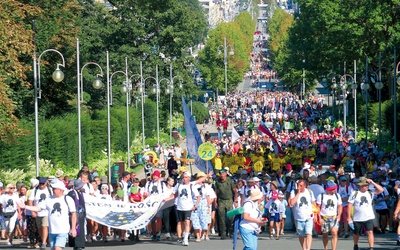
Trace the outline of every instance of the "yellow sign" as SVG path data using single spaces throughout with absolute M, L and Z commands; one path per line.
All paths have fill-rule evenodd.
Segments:
M 216 150 L 215 146 L 212 143 L 206 142 L 200 145 L 198 149 L 198 154 L 201 159 L 205 160 L 209 160 L 213 159 L 216 154 Z

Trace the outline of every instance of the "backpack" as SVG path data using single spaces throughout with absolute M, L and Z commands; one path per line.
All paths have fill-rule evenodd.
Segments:
M 52 191 L 49 185 L 46 185 L 48 191 L 50 196 L 53 195 Z M 34 197 L 36 197 L 37 192 L 39 188 L 40 187 L 36 187 L 34 193 Z
M 150 182 L 147 182 L 146 185 L 146 189 L 147 193 L 149 193 L 150 195 L 151 191 L 150 189 L 149 191 L 150 183 Z M 161 193 L 164 193 L 164 182 L 160 181 L 158 182 L 161 183 Z M 151 181 L 153 184 L 154 187 L 154 182 L 153 180 Z M 157 186 L 158 188 L 158 183 Z
M 374 203 L 373 199 L 373 195 L 371 191 L 369 189 L 368 191 L 370 194 L 372 202 L 372 205 Z M 355 191 L 354 200 L 355 200 L 357 196 L 358 192 L 358 190 Z
M 74 199 L 76 207 L 76 212 L 77 216 L 76 223 L 75 229 L 76 227 L 76 236 L 79 236 L 80 234 L 80 229 L 79 222 L 81 218 L 79 218 L 78 207 L 77 202 L 75 198 L 70 195 L 68 194 L 72 199 Z M 67 195 L 64 195 L 64 199 L 65 203 L 66 204 L 68 208 L 68 212 L 70 228 L 71 228 L 71 215 L 70 208 L 67 201 Z M 75 192 L 75 190 L 72 191 Z

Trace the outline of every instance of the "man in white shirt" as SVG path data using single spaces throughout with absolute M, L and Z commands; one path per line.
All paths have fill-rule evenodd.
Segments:
M 189 172 L 184 172 L 182 180 L 183 182 L 176 185 L 175 188 L 176 207 L 177 209 L 178 221 L 182 222 L 183 228 L 183 236 L 182 245 L 189 246 L 188 239 L 191 229 L 190 224 L 191 212 L 197 208 L 199 204 L 201 198 L 199 194 L 197 189 L 190 184 L 190 180 L 191 176 Z M 196 200 L 196 203 L 194 205 L 193 200 Z
M 374 195 L 378 195 L 384 191 L 382 187 L 370 179 L 364 178 L 366 177 L 361 177 L 358 184 L 359 190 L 357 191 L 353 191 L 348 201 L 348 213 L 351 214 L 352 207 L 354 207 L 354 213 L 353 220 L 349 215 L 348 221 L 350 227 L 354 227 L 353 237 L 354 245 L 354 250 L 358 250 L 358 242 L 361 231 L 365 226 L 367 232 L 369 247 L 372 249 L 374 245 L 373 222 L 375 218 L 374 209 L 373 203 L 372 203 Z M 369 185 L 374 185 L 374 194 L 368 189 Z
M 76 223 L 77 221 L 75 204 L 72 198 L 64 195 L 64 191 L 66 191 L 65 184 L 58 180 L 56 180 L 51 184 L 54 194 L 48 198 L 43 202 L 40 203 L 40 206 L 26 206 L 23 202 L 17 204 L 22 209 L 26 209 L 35 212 L 39 213 L 42 211 L 46 212 L 48 216 L 49 226 L 49 237 L 50 245 L 51 249 L 56 250 L 62 250 L 65 246 L 68 235 L 69 233 L 72 237 L 76 237 Z M 71 218 L 71 224 L 69 223 Z
M 312 191 L 307 188 L 308 182 L 304 179 L 300 179 L 297 184 L 297 189 L 293 190 L 290 194 L 289 204 L 293 209 L 294 214 L 294 218 L 296 221 L 296 230 L 299 236 L 300 243 L 303 250 L 310 250 L 312 243 L 312 233 L 314 221 L 312 206 L 315 205 L 315 199 Z

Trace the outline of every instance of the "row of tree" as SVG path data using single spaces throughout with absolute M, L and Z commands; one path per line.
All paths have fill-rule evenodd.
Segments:
M 203 50 L 199 51 L 199 66 L 202 75 L 207 83 L 207 88 L 220 91 L 222 96 L 225 89 L 224 58 L 224 38 L 226 38 L 227 63 L 227 83 L 228 91 L 234 89 L 243 79 L 244 73 L 249 70 L 249 57 L 251 53 L 256 20 L 252 20 L 251 16 L 248 11 L 243 11 L 237 16 L 233 22 L 223 23 L 219 24 L 216 28 L 210 31 L 208 37 L 207 42 Z M 230 52 L 234 51 L 232 56 Z
M 299 93 L 303 76 L 303 69 L 305 72 L 306 92 L 314 90 L 316 82 L 321 82 L 323 78 L 328 78 L 326 87 L 331 91 L 333 85 L 332 78 L 336 75 L 336 81 L 338 85 L 340 76 L 346 73 L 354 75 L 353 63 L 356 59 L 357 67 L 357 82 L 360 99 L 357 103 L 362 103 L 360 84 L 365 81 L 366 63 L 368 57 L 369 84 L 370 82 L 369 100 L 374 102 L 378 101 L 377 91 L 371 83 L 377 80 L 380 71 L 383 84 L 382 95 L 382 100 L 390 102 L 394 93 L 394 62 L 400 61 L 399 52 L 394 59 L 395 49 L 400 43 L 400 5 L 398 1 L 390 0 L 379 0 L 375 1 L 363 0 L 356 1 L 336 0 L 298 0 L 300 7 L 300 12 L 292 15 L 275 6 L 274 1 L 269 1 L 270 10 L 274 14 L 268 21 L 268 30 L 270 35 L 269 44 L 274 66 L 286 87 Z M 393 106 L 384 105 L 384 107 L 391 110 L 383 110 L 383 115 L 391 115 L 384 119 L 389 122 L 383 124 L 383 130 L 388 130 L 393 135 L 393 116 Z M 378 124 L 378 120 L 370 120 L 371 124 Z M 351 86 L 349 82 L 347 91 L 351 93 Z M 400 139 L 400 133 L 398 133 L 398 142 Z M 399 115 L 400 110 L 396 110 Z
M 33 82 L 32 59 L 33 51 L 37 50 L 37 57 L 41 56 L 41 78 L 42 86 L 39 110 L 41 118 L 49 118 L 76 111 L 77 77 L 79 73 L 83 74 L 83 88 L 85 92 L 85 104 L 88 111 L 105 108 L 106 102 L 105 89 L 97 91 L 90 84 L 100 72 L 98 68 L 88 67 L 82 72 L 77 72 L 76 67 L 77 60 L 76 39 L 80 39 L 80 65 L 82 66 L 88 62 L 97 62 L 106 73 L 106 50 L 110 53 L 110 72 L 125 70 L 125 57 L 128 57 L 129 74 L 139 73 L 139 61 L 143 61 L 143 77 L 155 76 L 156 64 L 160 67 L 159 78 L 169 78 L 169 65 L 173 63 L 173 74 L 182 76 L 186 88 L 180 90 L 176 89 L 174 93 L 186 95 L 196 93 L 196 87 L 192 84 L 190 71 L 185 67 L 187 58 L 182 56 L 184 51 L 204 40 L 208 29 L 204 11 L 197 0 L 184 1 L 180 0 L 156 0 L 152 1 L 136 0 L 112 0 L 113 9 L 109 9 L 93 0 L 86 1 L 78 0 L 46 0 L 42 1 L 20 0 L 6 0 L 1 3 L 2 10 L 0 15 L 0 37 L 2 38 L 0 64 L 1 118 L 0 127 L 1 133 L 0 140 L 4 142 L 12 142 L 22 133 L 27 132 L 20 129 L 17 123 L 19 119 L 33 120 Z M 61 63 L 61 57 L 55 53 L 40 54 L 47 49 L 55 49 L 61 52 L 66 60 L 66 68 L 61 68 L 66 76 L 62 83 L 55 84 L 51 77 L 57 63 Z M 115 91 L 115 105 L 123 105 L 124 99 L 119 92 L 123 79 L 116 76 L 113 80 Z M 104 72 L 103 83 L 106 81 Z M 147 85 L 154 85 L 150 81 Z M 32 30 L 33 19 L 35 24 Z M 179 102 L 177 97 L 174 101 Z
M 171 79 L 170 64 L 173 69 L 172 76 L 181 76 L 174 79 L 173 114 L 181 113 L 180 96 L 195 97 L 202 93 L 193 82 L 193 65 L 197 64 L 207 78 L 210 88 L 223 89 L 223 59 L 212 45 L 223 44 L 223 37 L 227 36 L 228 43 L 234 44 L 235 55 L 229 58 L 229 88 L 233 88 L 240 82 L 247 67 L 255 23 L 247 12 L 242 12 L 233 23 L 221 23 L 216 29 L 209 33 L 204 11 L 197 0 L 112 0 L 112 10 L 92 0 L 45 0 L 41 1 L 23 0 L 7 0 L 1 2 L 0 25 L 1 50 L 0 59 L 0 163 L 3 170 L 0 179 L 8 180 L 12 175 L 27 179 L 34 176 L 35 158 L 34 98 L 32 57 L 35 50 L 40 62 L 41 86 L 39 104 L 39 141 L 41 164 L 40 172 L 54 174 L 54 168 L 61 168 L 71 174 L 78 169 L 77 92 L 77 77 L 83 76 L 83 99 L 81 103 L 82 145 L 82 159 L 96 167 L 107 168 L 106 156 L 107 140 L 107 105 L 106 88 L 96 89 L 92 87 L 92 82 L 101 71 L 91 63 L 97 63 L 103 70 L 102 82 L 106 85 L 106 50 L 110 56 L 110 74 L 117 71 L 125 71 L 125 56 L 128 60 L 128 76 L 140 74 L 139 65 L 142 61 L 143 78 L 147 78 L 144 114 L 146 144 L 156 145 L 156 95 L 150 91 L 154 88 L 155 69 L 158 64 L 161 90 L 159 99 L 161 140 L 169 142 L 169 128 L 182 126 L 182 115 L 174 115 L 173 124 L 169 124 L 169 112 L 170 96 L 166 94 L 167 82 L 160 79 Z M 113 105 L 111 109 L 111 150 L 113 160 L 126 160 L 127 139 L 126 134 L 126 97 L 120 90 L 125 80 L 124 74 L 115 74 L 112 80 Z M 142 149 L 140 96 L 134 83 L 130 113 L 131 154 Z M 66 74 L 62 83 L 54 83 L 52 73 L 61 61 L 60 54 L 44 51 L 48 49 L 56 49 L 64 56 L 67 65 L 59 68 Z M 205 51 L 200 53 L 200 63 L 188 53 L 188 48 L 203 42 L 208 34 Z M 193 102 L 193 112 L 199 122 L 204 120 L 209 113 L 202 103 Z M 80 63 L 81 69 L 77 71 L 77 39 L 79 39 Z M 178 88 L 178 80 L 183 80 L 183 89 Z M 133 83 L 141 79 L 132 76 Z

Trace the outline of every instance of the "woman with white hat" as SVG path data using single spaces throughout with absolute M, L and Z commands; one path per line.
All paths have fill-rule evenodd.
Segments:
M 240 224 L 239 228 L 242 239 L 244 246 L 244 250 L 257 250 L 257 245 L 258 233 L 261 231 L 259 227 L 266 223 L 261 217 L 262 213 L 260 211 L 259 206 L 263 200 L 263 196 L 262 192 L 258 189 L 252 189 L 247 201 L 243 204 L 244 212 Z
M 14 230 L 17 218 L 21 216 L 18 208 L 17 203 L 19 199 L 18 195 L 14 192 L 15 188 L 14 184 L 8 184 L 5 190 L 5 194 L 2 195 L 0 199 L 0 204 L 2 205 L 3 213 L 4 220 L 6 228 L 6 237 L 8 242 L 7 243 L 8 245 L 12 245 L 12 240 L 13 238 L 12 233 Z

